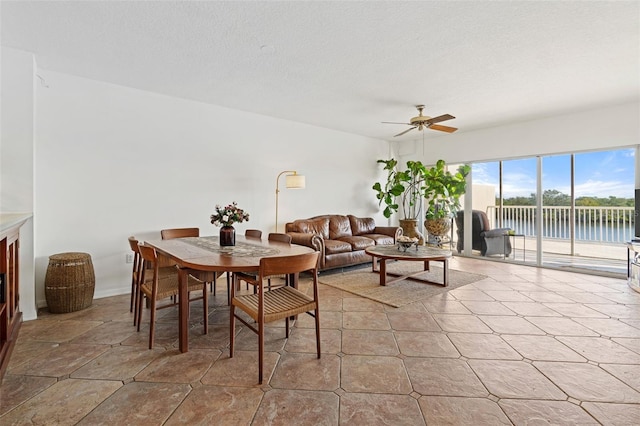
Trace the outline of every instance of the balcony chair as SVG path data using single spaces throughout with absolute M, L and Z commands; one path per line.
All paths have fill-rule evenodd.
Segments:
M 512 250 L 511 242 L 508 234 L 511 228 L 499 228 L 491 229 L 487 215 L 483 211 L 477 210 L 472 210 L 472 249 L 480 251 L 482 256 L 501 255 L 505 257 L 509 256 Z M 457 233 L 457 243 L 456 247 L 459 254 L 464 249 L 464 211 L 459 211 L 456 217 Z
M 258 335 L 259 355 L 258 364 L 259 384 L 263 383 L 264 329 L 265 323 L 285 319 L 286 338 L 289 337 L 289 318 L 302 313 L 307 313 L 315 318 L 317 359 L 321 357 L 320 338 L 320 329 L 318 303 L 318 285 L 317 276 L 319 253 L 314 252 L 292 256 L 266 257 L 261 259 L 257 278 L 240 273 L 234 274 L 230 312 L 230 344 L 229 349 L 230 359 L 234 354 L 235 326 L 236 318 L 247 327 Z M 312 297 L 290 286 L 284 286 L 269 290 L 264 287 L 264 280 L 270 276 L 285 274 L 297 274 L 306 271 L 311 271 L 313 283 Z M 253 294 L 235 295 L 235 288 L 242 274 L 242 280 L 250 282 L 257 288 L 257 293 Z M 252 318 L 255 324 L 251 323 L 236 313 L 236 308 L 242 310 Z

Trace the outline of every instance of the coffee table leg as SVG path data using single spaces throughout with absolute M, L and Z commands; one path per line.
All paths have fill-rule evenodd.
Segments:
M 443 262 L 443 283 L 445 287 L 448 286 L 448 259 L 445 259 Z
M 380 285 L 385 287 L 386 283 L 386 259 L 382 258 L 380 260 L 380 273 L 379 271 L 380 279 Z

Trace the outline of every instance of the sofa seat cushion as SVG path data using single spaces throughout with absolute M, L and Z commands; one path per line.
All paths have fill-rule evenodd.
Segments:
M 376 244 L 373 239 L 362 236 L 350 236 L 346 237 L 342 237 L 338 240 L 350 244 L 352 252 L 353 251 L 363 250 Z
M 391 245 L 395 244 L 394 238 L 392 236 L 380 234 L 366 234 L 361 237 L 365 237 L 374 241 L 376 245 Z
M 343 253 L 333 254 L 325 256 L 325 261 L 324 268 L 329 269 L 367 263 L 371 264 L 372 258 L 364 251 L 352 251 Z
M 295 228 L 295 232 L 316 234 L 320 236 L 324 239 L 329 239 L 329 218 L 321 218 L 302 220 L 297 220 L 293 222 L 293 227 Z
M 336 240 L 324 240 L 325 248 L 325 254 L 327 255 L 332 254 L 343 253 L 352 251 L 352 247 L 350 243 L 344 241 Z

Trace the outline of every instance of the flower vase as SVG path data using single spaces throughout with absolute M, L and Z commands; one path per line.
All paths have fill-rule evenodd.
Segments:
M 235 246 L 235 228 L 232 226 L 224 226 L 220 228 L 219 241 L 220 246 Z

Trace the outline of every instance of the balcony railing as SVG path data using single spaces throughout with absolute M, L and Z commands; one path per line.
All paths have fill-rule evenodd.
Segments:
M 547 206 L 542 208 L 542 238 L 568 240 L 580 241 L 589 242 L 614 243 L 622 243 L 629 241 L 635 237 L 634 224 L 635 220 L 634 207 L 606 207 L 592 206 L 588 207 L 576 206 L 572 215 L 572 207 Z M 505 227 L 513 229 L 516 233 L 534 237 L 537 233 L 536 226 L 536 206 L 489 206 L 486 211 L 492 228 L 499 227 Z

